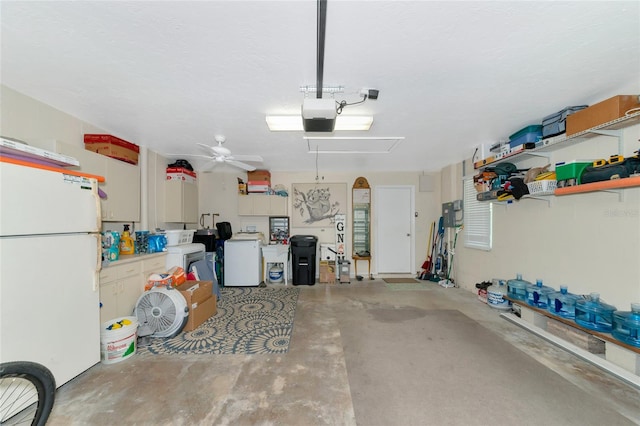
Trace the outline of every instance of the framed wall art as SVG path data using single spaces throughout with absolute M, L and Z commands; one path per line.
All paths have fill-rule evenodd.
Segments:
M 292 210 L 291 215 L 292 223 L 292 227 L 329 227 L 333 222 L 334 216 L 339 213 L 346 214 L 347 208 L 347 183 L 294 183 L 292 186 Z

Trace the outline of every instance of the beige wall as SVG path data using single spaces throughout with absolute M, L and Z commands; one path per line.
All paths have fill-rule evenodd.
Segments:
M 512 278 L 519 272 L 528 280 L 542 278 L 546 284 L 557 288 L 562 284 L 568 285 L 570 291 L 581 294 L 598 291 L 604 300 L 626 310 L 632 301 L 640 301 L 640 188 L 630 188 L 620 194 L 603 192 L 550 198 L 550 202 L 524 199 L 509 205 L 495 205 L 493 223 L 493 249 L 487 252 L 465 248 L 463 233 L 458 238 L 454 275 L 458 286 L 473 292 L 475 283 L 492 278 Z M 445 167 L 434 179 L 433 192 L 419 192 L 420 173 L 380 173 L 370 174 L 353 171 L 338 173 L 323 173 L 321 158 L 319 163 L 321 182 L 344 183 L 350 188 L 357 177 L 364 174 L 371 185 L 415 185 L 416 212 L 415 264 L 418 270 L 425 257 L 430 224 L 441 215 L 441 203 L 462 198 L 462 176 L 475 174 L 466 160 L 466 171 L 461 163 Z M 106 131 L 0 85 L 1 112 L 0 133 L 5 136 L 31 141 L 54 139 L 71 144 L 82 145 L 84 133 Z M 237 215 L 237 176 L 246 179 L 246 173 L 232 169 L 199 175 L 199 213 L 219 213 L 218 221 L 230 221 L 235 233 L 251 224 L 266 233 L 268 226 L 267 217 L 241 217 Z M 163 219 L 164 193 L 162 187 L 167 159 L 149 151 L 147 162 L 148 187 L 146 193 L 149 206 L 147 216 L 148 228 L 164 227 Z M 598 136 L 553 152 L 549 162 L 580 159 L 605 158 L 618 150 L 617 138 Z M 282 184 L 291 192 L 291 184 L 315 182 L 316 171 L 304 173 L 272 173 L 272 184 Z M 640 123 L 624 130 L 624 154 L 629 155 L 639 147 Z M 333 242 L 333 229 L 312 228 L 294 229 L 291 234 L 312 233 L 318 236 L 320 242 Z M 546 159 L 535 159 L 518 166 L 544 165 Z M 142 141 L 136 141 L 141 147 L 146 144 Z
M 588 193 L 549 198 L 550 202 L 528 199 L 523 199 L 508 205 L 494 203 L 493 226 L 493 249 L 488 252 L 466 248 L 459 242 L 456 257 L 458 284 L 473 292 L 475 283 L 492 278 L 512 278 L 519 272 L 529 281 L 542 278 L 545 284 L 557 288 L 561 285 L 568 285 L 569 291 L 579 294 L 598 292 L 605 301 L 623 310 L 629 310 L 631 302 L 640 301 L 640 188 L 631 188 L 616 193 L 608 192 Z M 599 136 L 587 140 L 571 142 L 568 147 L 552 152 L 550 159 L 538 158 L 525 163 L 528 167 L 561 161 L 604 158 L 618 151 L 618 138 Z M 639 148 L 640 124 L 624 129 L 624 155 L 630 155 Z M 474 174 L 474 170 L 467 170 L 467 174 Z

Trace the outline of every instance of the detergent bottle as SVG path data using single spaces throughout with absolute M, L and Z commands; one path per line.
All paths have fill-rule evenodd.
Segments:
M 129 255 L 134 254 L 135 249 L 134 248 L 134 241 L 130 234 L 129 225 L 125 223 L 123 232 L 120 239 L 120 255 Z

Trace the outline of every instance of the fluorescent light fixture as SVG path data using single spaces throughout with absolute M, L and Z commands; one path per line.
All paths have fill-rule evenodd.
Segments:
M 302 117 L 299 115 L 293 115 L 289 116 L 266 116 L 266 121 L 270 131 L 303 131 L 303 126 Z M 360 130 L 364 131 L 369 130 L 373 121 L 373 116 L 347 116 L 337 115 L 334 131 L 346 130 L 351 131 L 356 131 Z

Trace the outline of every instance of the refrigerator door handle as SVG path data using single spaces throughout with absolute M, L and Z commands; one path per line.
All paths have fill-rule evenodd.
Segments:
M 94 234 L 90 234 L 96 239 L 96 266 L 94 271 L 93 286 L 93 291 L 98 291 L 99 285 L 99 275 L 102 268 L 102 258 L 101 254 L 102 248 L 102 236 L 99 232 Z
M 92 179 L 93 185 L 92 192 L 96 205 L 96 230 L 99 232 L 101 229 L 102 223 L 101 200 L 99 195 L 98 186 L 98 182 L 96 179 Z M 100 249 L 99 252 L 100 254 Z

